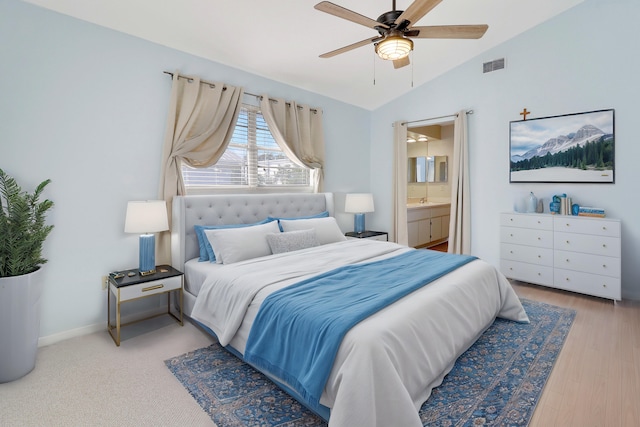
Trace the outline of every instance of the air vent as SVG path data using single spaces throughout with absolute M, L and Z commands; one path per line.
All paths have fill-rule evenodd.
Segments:
M 500 58 L 483 64 L 483 73 L 486 73 L 498 70 L 506 68 L 505 67 L 505 60 L 504 58 Z

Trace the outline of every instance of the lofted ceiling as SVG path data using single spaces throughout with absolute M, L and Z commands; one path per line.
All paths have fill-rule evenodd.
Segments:
M 444 0 L 416 24 L 425 25 L 488 24 L 490 28 L 480 40 L 453 40 L 417 39 L 410 57 L 412 65 L 395 70 L 391 63 L 377 58 L 372 44 L 326 59 L 318 58 L 320 54 L 378 35 L 374 30 L 316 10 L 314 6 L 319 0 L 70 0 L 24 0 L 30 3 L 220 63 L 370 110 L 374 109 L 402 95 L 495 46 L 578 4 L 584 0 Z M 392 0 L 332 0 L 336 4 L 373 19 L 392 9 Z M 397 9 L 405 10 L 412 0 L 397 0 Z M 497 58 L 481 58 L 485 62 Z

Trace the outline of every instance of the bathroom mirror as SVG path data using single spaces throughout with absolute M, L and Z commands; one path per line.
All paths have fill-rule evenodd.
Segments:
M 423 156 L 419 157 L 408 157 L 408 183 L 417 183 L 426 182 L 427 176 L 427 158 Z
M 428 182 L 447 182 L 448 176 L 448 171 L 447 156 L 433 156 L 428 159 L 432 159 L 429 164 L 429 170 L 434 172 L 431 174 L 430 172 Z
M 447 156 L 431 156 L 427 157 L 421 156 L 419 157 L 409 157 L 408 162 L 408 183 L 441 182 L 447 182 L 448 176 L 448 171 Z

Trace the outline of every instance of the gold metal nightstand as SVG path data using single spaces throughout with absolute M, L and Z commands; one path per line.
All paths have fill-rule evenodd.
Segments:
M 108 331 L 117 346 L 120 346 L 120 333 L 122 327 L 138 322 L 167 314 L 173 317 L 182 327 L 183 323 L 183 273 L 168 265 L 161 265 L 156 267 L 156 273 L 141 276 L 138 269 L 121 271 L 122 277 L 117 278 L 113 274 L 109 275 L 107 296 L 108 302 Z M 167 293 L 167 311 L 123 324 L 121 324 L 121 303 Z M 177 292 L 179 300 L 177 316 L 171 310 L 171 292 Z M 115 300 L 115 326 L 111 321 L 111 304 L 112 294 Z

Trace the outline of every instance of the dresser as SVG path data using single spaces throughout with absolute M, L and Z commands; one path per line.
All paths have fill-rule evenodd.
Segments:
M 500 217 L 500 269 L 509 278 L 570 291 L 616 300 L 621 300 L 621 222 L 615 219 L 543 214 L 502 213 Z

